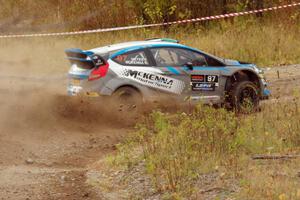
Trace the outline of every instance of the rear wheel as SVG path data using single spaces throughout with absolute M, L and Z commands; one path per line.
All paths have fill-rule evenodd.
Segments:
M 230 92 L 230 98 L 233 109 L 240 113 L 249 113 L 258 111 L 259 105 L 259 91 L 257 86 L 253 82 L 247 81 L 243 81 L 241 82 L 235 83 L 231 91 Z
M 113 94 L 113 98 L 114 102 L 113 101 L 114 106 L 118 113 L 120 120 L 128 122 L 129 124 L 135 122 L 138 117 L 140 112 L 141 112 L 142 100 L 142 96 L 138 90 L 134 88 L 126 86 L 120 88 Z
M 122 87 L 117 90 L 113 95 L 116 104 L 121 108 L 127 108 L 128 110 L 132 110 L 137 108 L 141 105 L 142 101 L 142 97 L 140 93 L 137 89 L 130 87 L 125 86 L 127 87 Z

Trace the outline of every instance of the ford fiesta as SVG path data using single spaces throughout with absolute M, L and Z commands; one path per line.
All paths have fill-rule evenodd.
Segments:
M 72 96 L 82 95 L 95 97 L 104 96 L 111 96 L 121 101 L 135 103 L 156 100 L 163 96 L 176 100 L 198 102 L 213 104 L 222 105 L 241 111 L 245 109 L 257 109 L 260 100 L 268 98 L 270 94 L 262 70 L 257 67 L 253 64 L 231 60 L 219 58 L 199 50 L 178 43 L 178 41 L 170 39 L 151 39 L 144 41 L 139 41 L 116 44 L 93 49 L 85 51 L 78 49 L 67 49 L 66 54 L 71 64 L 69 72 L 68 94 Z

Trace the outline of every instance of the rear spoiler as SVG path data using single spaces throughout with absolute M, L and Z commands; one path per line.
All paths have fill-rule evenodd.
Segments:
M 67 58 L 70 62 L 71 64 L 75 64 L 79 67 L 87 69 L 91 69 L 96 67 L 96 68 L 102 65 L 105 65 L 106 63 L 105 59 L 99 55 L 95 54 L 93 53 L 95 52 L 80 50 L 82 49 L 76 49 L 72 48 L 70 49 L 66 49 L 65 52 L 67 56 Z

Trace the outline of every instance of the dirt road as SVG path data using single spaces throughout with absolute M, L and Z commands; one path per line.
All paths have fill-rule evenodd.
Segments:
M 63 91 L 56 90 L 56 85 L 63 85 L 65 80 L 61 77 L 41 81 L 31 78 L 27 79 L 20 77 L 1 78 L 0 97 L 0 172 L 0 199 L 95 199 L 95 193 L 85 185 L 85 178 L 86 166 L 94 162 L 115 148 L 115 144 L 119 142 L 126 133 L 129 128 L 123 128 L 117 125 L 107 124 L 107 121 L 102 116 L 99 110 L 89 110 L 89 106 L 84 102 L 75 100 L 71 102 L 62 95 Z
M 114 116 L 98 107 L 81 100 L 71 100 L 64 96 L 66 80 L 63 73 L 59 73 L 49 76 L 36 76 L 22 75 L 13 70 L 9 69 L 9 73 L 1 73 L 0 80 L 0 199 L 10 199 L 14 200 L 23 199 L 101 199 L 94 190 L 85 183 L 87 166 L 98 160 L 114 150 L 117 143 L 130 131 L 130 127 L 114 123 L 110 123 Z M 280 94 L 282 98 L 292 97 L 294 88 L 300 85 L 300 65 L 284 67 L 275 67 L 265 72 L 270 82 L 270 86 L 275 97 Z M 1 63 L 0 72 L 7 63 Z
M 282 100 L 286 99 L 290 99 L 294 97 L 299 97 L 300 79 L 300 65 L 298 64 L 299 65 L 282 66 L 269 68 L 265 69 L 265 73 L 267 78 L 269 82 L 269 88 L 271 89 L 272 93 L 272 98 L 278 98 Z

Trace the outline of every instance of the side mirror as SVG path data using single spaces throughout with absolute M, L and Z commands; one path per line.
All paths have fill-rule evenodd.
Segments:
M 186 68 L 187 66 L 189 70 L 193 70 L 193 63 L 192 62 L 188 62 L 185 64 Z

